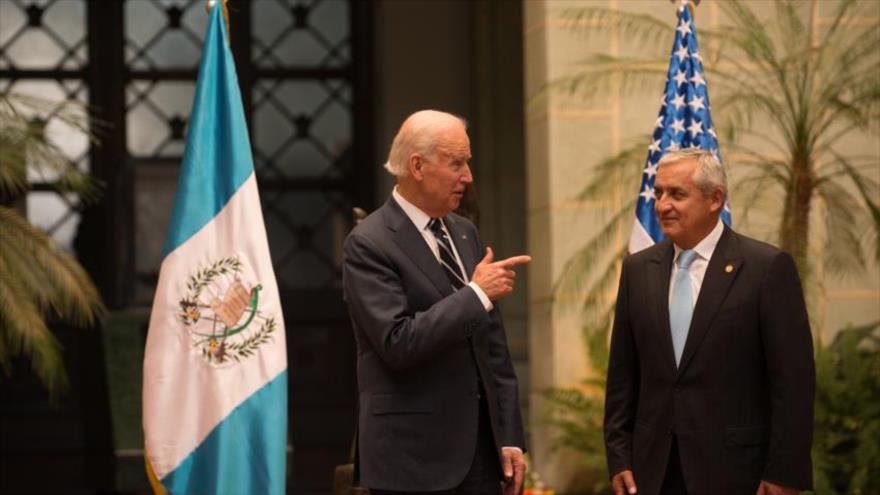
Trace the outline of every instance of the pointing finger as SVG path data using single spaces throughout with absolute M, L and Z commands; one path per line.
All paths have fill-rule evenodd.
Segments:
M 528 263 L 531 261 L 531 257 L 527 255 L 520 255 L 518 256 L 514 256 L 497 262 L 498 265 L 505 268 L 510 268 L 519 265 Z

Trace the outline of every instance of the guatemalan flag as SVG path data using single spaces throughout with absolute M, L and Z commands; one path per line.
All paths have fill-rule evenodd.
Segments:
M 711 119 L 708 89 L 698 48 L 696 29 L 691 16 L 691 9 L 687 7 L 688 1 L 683 1 L 679 13 L 679 20 L 660 109 L 649 148 L 636 208 L 636 216 L 628 247 L 630 255 L 665 239 L 654 212 L 654 181 L 660 159 L 669 151 L 690 147 L 696 147 L 709 150 L 721 161 L 716 134 Z M 729 207 L 726 203 L 721 216 L 726 225 L 732 225 Z
M 282 494 L 285 490 L 287 422 L 287 372 L 285 330 L 276 282 L 271 263 L 239 87 L 219 1 L 214 3 L 207 30 L 183 162 L 150 321 L 144 360 L 143 413 L 147 470 L 156 493 L 226 494 Z

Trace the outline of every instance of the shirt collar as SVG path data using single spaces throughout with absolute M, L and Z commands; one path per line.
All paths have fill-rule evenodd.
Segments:
M 419 208 L 404 198 L 398 191 L 397 186 L 396 185 L 392 191 L 392 195 L 395 200 L 400 206 L 419 231 L 425 230 L 428 226 L 431 217 Z
M 710 260 L 713 253 L 723 233 L 724 227 L 721 218 L 719 217 L 718 222 L 711 232 L 698 243 L 692 250 L 696 252 L 702 259 Z M 682 249 L 678 246 L 674 244 L 674 260 L 677 261 Z

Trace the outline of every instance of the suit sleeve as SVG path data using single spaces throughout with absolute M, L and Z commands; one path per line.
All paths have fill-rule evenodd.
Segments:
M 771 430 L 767 464 L 762 479 L 778 484 L 806 490 L 812 487 L 812 470 L 810 454 L 814 411 L 815 375 L 812 338 L 799 277 L 793 259 L 787 253 L 779 253 L 772 262 L 763 280 L 760 295 L 760 322 L 771 396 Z
M 354 323 L 368 338 L 372 347 L 386 364 L 394 369 L 403 369 L 426 362 L 442 351 L 465 340 L 479 324 L 484 323 L 489 318 L 477 296 L 472 290 L 460 290 L 437 302 L 425 311 L 415 312 L 410 308 L 400 277 L 390 259 L 365 235 L 352 233 L 347 239 L 344 250 L 343 273 L 343 287 L 346 301 Z
M 632 436 L 638 400 L 640 373 L 638 357 L 630 321 L 628 299 L 628 262 L 624 259 L 619 285 L 613 326 L 606 388 L 604 429 L 607 461 L 609 473 L 612 476 L 622 471 L 632 469 Z

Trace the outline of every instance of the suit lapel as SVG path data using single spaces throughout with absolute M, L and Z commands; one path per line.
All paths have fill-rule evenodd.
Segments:
M 472 249 L 473 243 L 468 241 L 466 232 L 464 232 L 463 225 L 450 215 L 444 217 L 444 222 L 457 251 L 465 270 L 468 282 L 471 278 L 477 261 L 474 253 Z
M 708 332 L 711 323 L 726 297 L 743 264 L 743 259 L 739 251 L 737 239 L 734 233 L 726 226 L 723 233 L 709 262 L 695 307 L 689 332 L 685 344 L 679 369 L 679 377 L 686 367 Z
M 393 198 L 388 199 L 384 207 L 386 211 L 386 225 L 392 232 L 393 240 L 424 274 L 438 290 L 443 297 L 450 295 L 453 291 L 452 287 L 437 259 L 428 246 L 423 236 Z
M 674 255 L 674 249 L 670 241 L 665 241 L 666 246 L 657 252 L 657 256 L 648 262 L 649 270 L 649 297 L 654 313 L 654 321 L 659 322 L 660 340 L 662 344 L 662 350 L 663 358 L 672 369 L 676 368 L 669 318 L 669 291 L 670 277 Z

